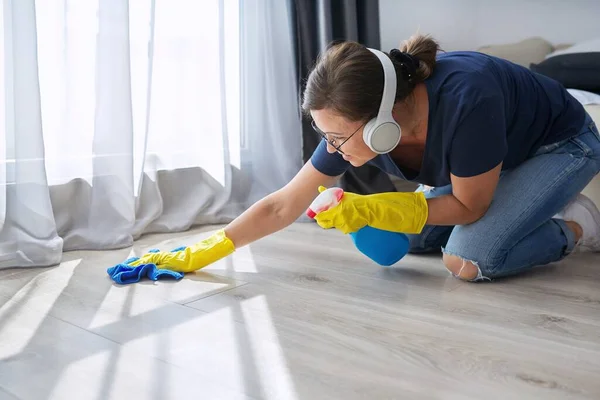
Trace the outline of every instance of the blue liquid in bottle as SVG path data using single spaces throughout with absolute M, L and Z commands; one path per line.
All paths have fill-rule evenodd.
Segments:
M 408 253 L 409 245 L 409 239 L 405 234 L 377 229 L 369 226 L 365 226 L 356 232 L 350 233 L 351 239 L 358 250 L 375 262 L 383 266 L 390 266 L 398 262 Z

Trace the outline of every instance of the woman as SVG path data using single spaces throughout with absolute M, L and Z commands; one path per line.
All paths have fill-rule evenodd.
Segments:
M 429 37 L 417 35 L 402 44 L 401 49 L 385 54 L 351 42 L 333 45 L 321 56 L 308 79 L 302 108 L 313 119 L 313 126 L 324 138 L 309 161 L 288 185 L 258 202 L 214 236 L 178 253 L 148 254 L 139 261 L 185 272 L 198 269 L 228 255 L 238 248 L 288 226 L 300 216 L 323 187 L 333 185 L 349 166 L 359 166 L 369 162 L 398 177 L 422 184 L 416 192 L 345 196 L 340 206 L 318 216 L 317 221 L 324 228 L 337 228 L 348 234 L 366 224 L 409 234 L 412 254 L 442 250 L 444 266 L 455 276 L 467 281 L 480 281 L 515 274 L 562 259 L 577 249 L 600 251 L 600 213 L 594 204 L 580 193 L 600 169 L 600 136 L 596 127 L 581 105 L 558 83 L 507 61 L 475 52 L 439 52 L 439 45 Z

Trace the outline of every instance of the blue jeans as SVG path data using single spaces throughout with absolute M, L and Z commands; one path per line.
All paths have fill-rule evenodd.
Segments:
M 485 215 L 474 223 L 468 225 L 446 226 L 434 226 L 426 225 L 419 235 L 410 235 L 410 254 L 440 251 L 471 262 L 479 268 L 479 275 L 471 281 L 487 280 L 516 274 L 563 259 L 572 251 L 575 245 L 575 236 L 562 219 L 553 219 L 576 195 L 580 193 L 600 170 L 600 134 L 592 119 L 588 116 L 583 128 L 572 138 L 542 147 L 527 160 L 516 168 L 502 172 L 492 203 Z M 426 190 L 421 187 L 416 191 L 424 191 L 427 199 L 452 193 L 453 188 L 449 185 Z

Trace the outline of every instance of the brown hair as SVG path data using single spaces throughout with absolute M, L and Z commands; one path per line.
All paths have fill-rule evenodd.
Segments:
M 384 75 L 379 59 L 364 46 L 355 42 L 347 41 L 345 42 L 332 44 L 318 59 L 307 80 L 303 98 L 302 109 L 307 114 L 312 110 L 329 109 L 351 121 L 366 121 L 377 116 L 383 90 Z M 415 35 L 401 44 L 400 51 L 410 54 L 408 65 L 412 59 L 419 65 L 407 66 L 407 56 L 395 51 L 393 55 L 386 53 L 394 63 L 397 79 L 396 102 L 406 99 L 412 92 L 416 84 L 422 82 L 431 75 L 435 66 L 437 53 L 440 49 L 439 44 L 428 36 Z

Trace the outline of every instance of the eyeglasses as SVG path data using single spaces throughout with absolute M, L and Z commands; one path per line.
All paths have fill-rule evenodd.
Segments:
M 314 130 L 338 152 L 341 154 L 346 154 L 339 148 L 345 143 L 365 125 L 363 124 L 348 137 L 341 143 L 339 145 L 336 145 L 336 139 L 329 139 L 327 138 L 327 134 L 325 133 L 317 127 L 314 120 L 312 122 L 311 120 L 311 125 Z

